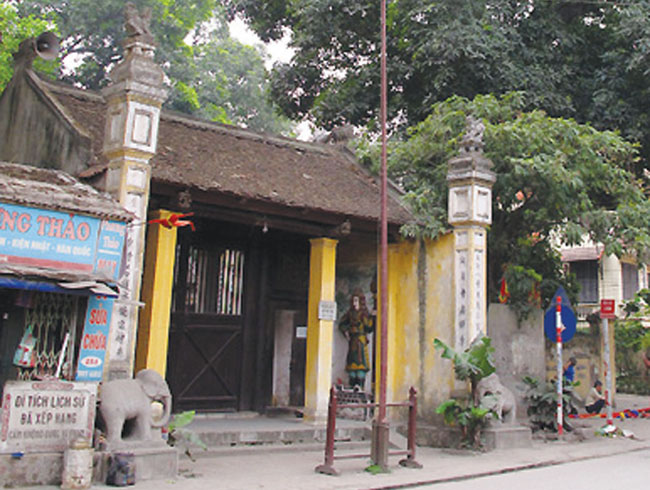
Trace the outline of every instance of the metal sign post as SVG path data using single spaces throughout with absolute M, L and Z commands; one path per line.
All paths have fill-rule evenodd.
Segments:
M 562 320 L 561 316 L 562 310 L 561 301 L 561 297 L 557 295 L 556 312 L 556 335 L 557 357 L 557 419 L 558 433 L 561 437 L 563 433 L 563 385 L 562 378 L 563 374 L 562 355 Z
M 605 376 L 605 390 L 607 421 L 607 425 L 613 425 L 612 402 L 612 381 L 610 363 L 610 347 L 609 336 L 608 319 L 615 319 L 615 304 L 614 300 L 606 299 L 601 299 L 601 305 L 600 314 L 602 321 L 602 330 L 604 342 L 604 364 L 603 368 Z

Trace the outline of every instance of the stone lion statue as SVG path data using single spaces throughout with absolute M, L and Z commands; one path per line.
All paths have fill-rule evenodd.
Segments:
M 515 422 L 516 416 L 516 404 L 513 392 L 501 383 L 497 374 L 492 372 L 492 374 L 480 380 L 476 387 L 474 405 L 482 404 L 484 407 L 492 409 L 497 415 L 498 419 L 507 424 L 511 424 Z

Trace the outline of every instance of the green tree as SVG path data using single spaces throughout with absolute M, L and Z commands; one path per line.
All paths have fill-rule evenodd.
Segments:
M 643 376 L 643 371 L 649 371 L 643 368 L 643 364 L 639 365 L 639 361 L 642 356 L 650 360 L 650 331 L 644 325 L 644 320 L 650 317 L 650 289 L 642 289 L 636 293 L 632 299 L 625 303 L 623 309 L 625 316 L 616 320 L 614 324 L 616 367 L 616 380 L 619 391 L 627 393 L 650 394 L 650 387 L 648 383 L 647 374 Z
M 77 66 L 68 73 L 62 73 L 61 78 L 90 89 L 98 89 L 108 84 L 107 70 L 122 58 L 121 44 L 124 39 L 124 0 L 104 0 L 100 2 L 89 0 L 53 0 L 46 2 L 38 0 L 22 0 L 18 8 L 21 15 L 35 14 L 40 15 L 49 14 L 56 22 L 62 38 L 60 58 L 63 66 L 73 63 Z M 152 8 L 152 17 L 151 28 L 158 44 L 157 60 L 164 65 L 168 75 L 172 80 L 181 79 L 187 63 L 191 64 L 192 47 L 184 42 L 185 38 L 204 22 L 210 20 L 216 7 L 216 0 L 180 0 L 172 2 L 165 0 L 137 0 L 133 2 L 140 11 L 147 7 Z
M 147 7 L 152 9 L 151 28 L 157 42 L 156 59 L 164 68 L 171 91 L 165 107 L 188 113 L 195 114 L 221 122 L 238 124 L 261 130 L 278 131 L 288 128 L 287 119 L 276 116 L 268 95 L 268 85 L 263 57 L 258 49 L 246 46 L 230 38 L 224 10 L 216 0 L 133 0 L 140 12 Z M 89 89 L 100 89 L 108 83 L 107 73 L 122 57 L 121 45 L 124 38 L 124 0 L 105 0 L 98 2 L 87 0 L 53 0 L 46 3 L 39 0 L 23 0 L 17 8 L 21 15 L 48 15 L 55 20 L 61 35 L 61 68 L 58 78 Z
M 13 54 L 18 51 L 19 44 L 26 39 L 37 36 L 46 31 L 51 30 L 55 30 L 55 25 L 50 20 L 32 15 L 25 17 L 19 16 L 15 6 L 6 2 L 0 3 L 0 93 L 2 91 L 13 75 Z M 55 64 L 51 62 L 47 63 L 37 60 L 37 66 L 43 71 L 53 72 Z
M 647 220 L 650 204 L 634 174 L 638 159 L 635 147 L 613 132 L 600 131 L 572 120 L 551 117 L 542 111 L 524 111 L 527 102 L 521 93 L 511 93 L 499 98 L 492 95 L 478 96 L 473 99 L 454 97 L 433 106 L 431 115 L 409 130 L 407 139 L 390 143 L 389 174 L 407 190 L 406 198 L 422 218 L 419 224 L 406 227 L 403 231 L 410 235 L 438 236 L 447 229 L 447 186 L 446 177 L 449 159 L 458 154 L 458 144 L 465 131 L 466 116 L 481 118 L 485 125 L 484 139 L 486 156 L 492 160 L 497 177 L 493 190 L 493 222 L 488 237 L 488 287 L 491 301 L 497 298 L 499 279 L 509 270 L 531 278 L 539 278 L 542 299 L 547 301 L 560 283 L 570 292 L 576 289 L 563 273 L 559 257 L 552 244 L 560 240 L 566 244 L 579 244 L 585 236 L 604 245 L 605 254 L 620 255 L 628 251 L 644 261 L 650 248 L 650 227 Z M 376 164 L 376 148 L 362 143 L 359 150 L 365 160 Z
M 620 3 L 553 0 L 514 2 L 507 0 L 466 0 L 461 2 L 422 0 L 391 0 L 387 6 L 389 119 L 405 122 L 405 127 L 423 121 L 431 112 L 432 104 L 456 95 L 472 98 L 478 94 L 526 91 L 526 108 L 539 108 L 556 117 L 574 118 L 580 122 L 589 122 L 598 129 L 619 129 L 625 138 L 642 142 L 641 155 L 647 162 L 650 152 L 650 134 L 647 130 L 650 112 L 647 76 L 650 69 L 650 0 Z M 379 2 L 368 0 L 351 2 L 344 0 L 227 0 L 230 15 L 244 15 L 253 29 L 264 39 L 278 39 L 288 28 L 292 33 L 292 46 L 296 51 L 292 62 L 276 66 L 273 73 L 273 95 L 287 116 L 294 118 L 310 117 L 319 124 L 328 127 L 344 122 L 362 126 L 375 120 L 379 105 Z
M 277 114 L 269 100 L 267 73 L 265 68 L 262 54 L 258 48 L 245 45 L 228 37 L 215 37 L 206 43 L 195 47 L 196 76 L 192 85 L 196 90 L 198 107 L 197 114 L 212 120 L 231 123 L 257 130 L 279 133 L 289 130 L 292 125 L 288 119 Z

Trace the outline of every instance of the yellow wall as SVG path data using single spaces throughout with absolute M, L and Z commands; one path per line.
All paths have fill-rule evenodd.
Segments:
M 406 401 L 408 397 L 408 391 L 410 386 L 418 387 L 419 369 L 419 346 L 418 327 L 420 319 L 419 311 L 418 272 L 419 242 L 411 241 L 405 241 L 389 246 L 388 261 L 388 293 L 387 358 L 387 401 Z M 380 354 L 378 348 L 377 364 L 379 364 Z M 378 318 L 378 330 L 381 322 Z M 379 373 L 379 365 L 375 368 Z
M 418 391 L 419 416 L 425 420 L 432 418 L 436 407 L 449 396 L 455 382 L 451 362 L 440 358 L 440 353 L 434 350 L 433 339 L 438 338 L 451 345 L 454 339 L 453 316 L 453 263 L 454 243 L 453 234 L 448 234 L 435 241 L 428 240 L 419 242 L 405 241 L 389 246 L 389 289 L 387 401 L 407 401 L 409 386 L 414 386 Z M 399 413 L 392 413 L 390 418 L 397 418 Z
M 422 379 L 419 404 L 420 408 L 419 413 L 423 419 L 431 419 L 437 406 L 450 397 L 455 387 L 455 378 L 451 361 L 441 358 L 440 352 L 435 350 L 433 344 L 434 339 L 438 338 L 449 345 L 453 345 L 455 337 L 454 320 L 454 238 L 453 234 L 447 234 L 435 242 L 427 241 L 426 256 L 427 271 L 426 294 L 426 321 L 424 327 Z

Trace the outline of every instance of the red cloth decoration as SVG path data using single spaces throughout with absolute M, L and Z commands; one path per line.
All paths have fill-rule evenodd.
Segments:
M 500 287 L 499 296 L 498 298 L 500 303 L 505 304 L 509 300 L 510 296 L 507 285 L 505 277 L 503 277 L 500 282 Z
M 191 217 L 195 213 L 191 212 L 183 214 L 177 213 L 173 213 L 167 218 L 153 219 L 148 221 L 149 224 L 156 223 L 161 225 L 169 229 L 175 227 L 190 226 L 193 232 L 195 231 L 195 227 L 192 221 L 188 220 L 182 220 L 181 218 Z

